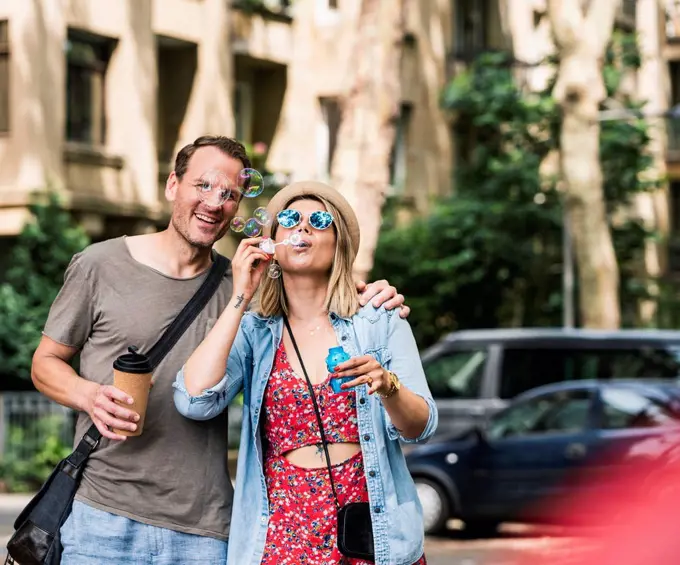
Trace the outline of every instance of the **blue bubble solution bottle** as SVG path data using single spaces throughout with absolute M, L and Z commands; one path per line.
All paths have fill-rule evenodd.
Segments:
M 350 355 L 340 346 L 336 346 L 329 349 L 328 355 L 325 360 L 328 372 L 332 374 L 336 366 L 350 359 Z M 341 389 L 341 385 L 354 379 L 354 377 L 350 376 L 348 377 L 332 377 L 330 380 L 332 390 L 336 393 L 344 393 L 350 391 Z

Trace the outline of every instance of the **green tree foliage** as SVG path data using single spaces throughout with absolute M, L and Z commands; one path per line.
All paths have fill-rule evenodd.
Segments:
M 454 112 L 465 142 L 463 157 L 456 170 L 456 194 L 435 204 L 432 213 L 401 228 L 386 220 L 376 254 L 373 278 L 386 278 L 406 295 L 412 310 L 410 319 L 421 348 L 437 340 L 443 333 L 457 329 L 508 326 L 553 326 L 561 323 L 562 213 L 557 180 L 542 173 L 541 166 L 547 156 L 556 149 L 559 136 L 559 110 L 549 91 L 536 93 L 522 91 L 514 75 L 516 68 L 507 53 L 490 53 L 481 55 L 467 71 L 456 76 L 443 93 L 443 105 Z M 622 304 L 644 293 L 645 286 L 639 278 L 639 256 L 647 234 L 640 222 L 619 213 L 638 192 L 656 187 L 656 183 L 640 180 L 640 173 L 650 167 L 648 126 L 643 120 L 605 122 L 602 129 L 601 152 L 606 192 L 617 254 L 622 270 Z M 626 72 L 640 64 L 634 36 L 614 35 L 604 72 L 610 95 L 626 108 L 639 109 L 641 104 L 617 94 Z
M 31 359 L 41 337 L 41 332 L 51 305 L 63 283 L 64 272 L 73 254 L 82 250 L 89 242 L 84 230 L 73 221 L 70 214 L 61 207 L 58 197 L 50 192 L 45 199 L 31 206 L 32 220 L 26 224 L 12 250 L 9 265 L 0 285 L 0 358 L 2 362 L 2 374 L 30 378 Z

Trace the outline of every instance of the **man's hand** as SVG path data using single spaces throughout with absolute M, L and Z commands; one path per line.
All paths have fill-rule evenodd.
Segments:
M 410 308 L 404 304 L 404 296 L 398 293 L 396 288 L 390 285 L 385 279 L 366 284 L 363 280 L 356 283 L 357 290 L 360 294 L 359 301 L 362 306 L 371 302 L 376 309 L 383 304 L 388 311 L 401 306 L 400 317 L 407 318 L 410 313 Z
M 101 434 L 110 439 L 124 441 L 127 437 L 115 433 L 108 428 L 135 431 L 137 427 L 136 423 L 140 418 L 137 413 L 116 403 L 116 400 L 124 404 L 132 404 L 133 400 L 128 394 L 113 386 L 92 383 L 93 387 L 88 396 L 87 404 L 84 408 Z

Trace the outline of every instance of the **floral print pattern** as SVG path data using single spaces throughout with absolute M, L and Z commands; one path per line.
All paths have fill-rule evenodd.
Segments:
M 368 562 L 343 556 L 336 547 L 336 519 L 337 511 L 328 474 L 328 468 L 302 468 L 291 463 L 284 456 L 286 452 L 309 445 L 318 445 L 320 441 L 318 426 L 307 384 L 292 371 L 282 342 L 277 351 L 274 364 L 264 397 L 264 431 L 268 446 L 264 468 L 270 509 L 270 517 L 262 565 L 371 565 Z M 334 394 L 327 379 L 314 387 L 327 439 L 330 443 L 359 442 L 355 395 L 351 393 Z M 332 466 L 333 478 L 339 503 L 343 506 L 351 502 L 369 502 L 362 452 L 359 452 L 348 460 Z M 424 556 L 413 565 L 427 565 Z
M 303 376 L 298 376 L 291 367 L 282 341 L 275 355 L 274 367 L 267 386 L 263 406 L 264 414 L 264 433 L 270 449 L 278 455 L 306 446 L 320 444 L 321 440 L 316 416 L 308 385 Z M 313 385 L 324 428 L 324 432 L 329 443 L 359 443 L 359 435 L 355 393 L 351 392 L 337 394 L 331 389 L 330 376 L 324 382 Z

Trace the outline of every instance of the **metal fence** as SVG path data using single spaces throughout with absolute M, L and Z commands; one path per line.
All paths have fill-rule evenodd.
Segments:
M 70 446 L 73 440 L 74 426 L 75 420 L 73 411 L 54 402 L 37 392 L 14 392 L 0 394 L 0 457 L 4 457 L 11 453 L 12 457 L 19 459 L 29 459 L 43 445 L 52 438 L 56 438 L 65 445 Z
M 14 392 L 0 394 L 0 460 L 10 452 L 13 458 L 28 459 L 50 439 L 55 438 L 64 445 L 70 446 L 73 442 L 75 421 L 75 412 L 54 402 L 37 392 Z M 230 449 L 237 448 L 239 444 L 242 413 L 242 407 L 233 403 L 229 408 L 228 417 L 228 441 Z

